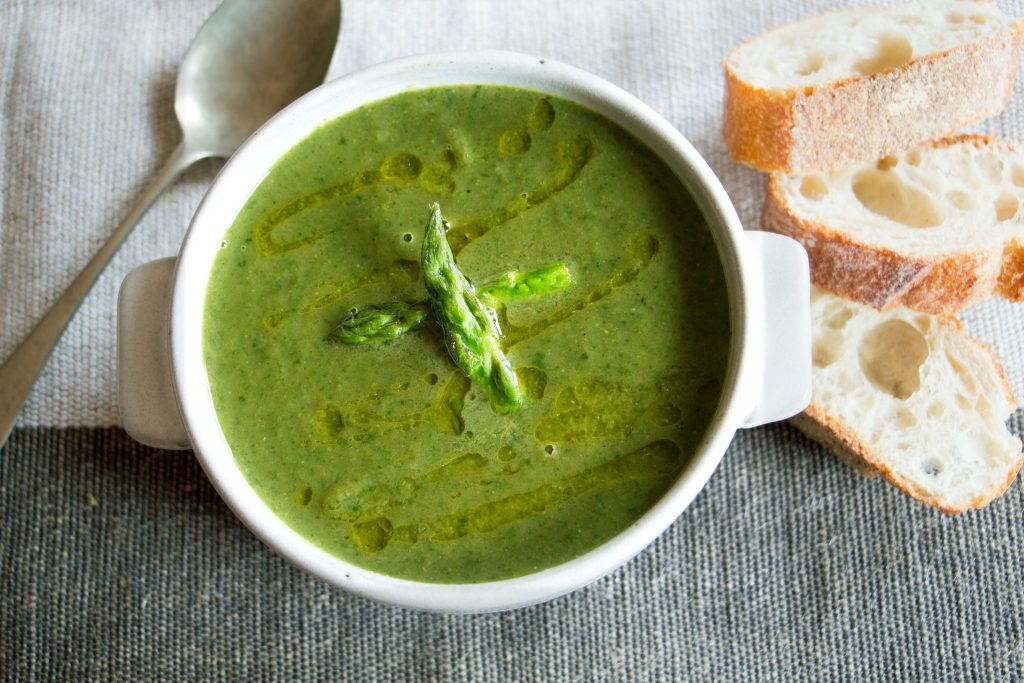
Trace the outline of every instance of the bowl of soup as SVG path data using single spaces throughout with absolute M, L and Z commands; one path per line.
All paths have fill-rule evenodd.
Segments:
M 679 516 L 711 476 L 737 429 L 787 417 L 803 408 L 809 397 L 810 346 L 806 255 L 796 243 L 778 235 L 744 233 L 727 195 L 708 166 L 681 134 L 646 105 L 595 75 L 552 61 L 502 51 L 412 57 L 359 71 L 311 92 L 270 121 L 230 159 L 200 204 L 177 258 L 148 264 L 128 275 L 122 288 L 119 318 L 120 403 L 125 427 L 137 439 L 156 446 L 191 448 L 224 501 L 261 540 L 302 569 L 356 594 L 397 605 L 437 611 L 486 611 L 525 606 L 561 595 L 609 573 L 645 547 Z M 495 330 L 490 348 L 519 389 L 515 406 L 498 406 L 487 384 L 456 361 L 451 326 L 426 283 L 424 238 L 435 204 L 443 211 L 450 262 Z M 422 311 L 414 326 L 398 316 L 376 319 L 384 337 L 338 340 L 365 315 L 395 307 Z M 540 287 L 537 274 L 558 271 L 557 283 Z

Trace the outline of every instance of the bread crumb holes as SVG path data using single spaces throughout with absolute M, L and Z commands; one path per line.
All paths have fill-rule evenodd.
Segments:
M 928 344 L 922 333 L 904 320 L 892 319 L 877 325 L 863 337 L 858 348 L 861 371 L 875 388 L 900 400 L 906 400 L 918 390 L 921 384 L 920 369 L 929 354 Z
M 915 427 L 918 423 L 918 419 L 910 410 L 903 409 L 898 412 L 896 416 L 896 422 L 899 427 L 909 429 Z
M 927 458 L 921 462 L 921 470 L 927 475 L 931 477 L 938 477 L 942 472 L 944 468 L 942 462 L 935 458 Z
M 954 354 L 947 350 L 945 355 L 948 363 L 966 390 L 972 394 L 978 393 L 978 385 L 975 380 L 971 371 L 958 360 Z
M 943 217 L 931 197 L 918 189 L 907 185 L 894 173 L 873 169 L 860 172 L 853 178 L 852 189 L 855 196 L 865 208 L 876 214 L 910 227 L 919 228 L 935 227 L 941 225 Z
M 948 193 L 946 197 L 949 203 L 956 208 L 965 211 L 972 211 L 975 207 L 975 203 L 972 197 L 965 192 L 959 190 L 955 190 Z
M 860 75 L 867 76 L 882 72 L 909 62 L 913 57 L 913 48 L 908 39 L 902 36 L 893 34 L 889 34 L 878 37 L 875 53 L 871 56 L 857 62 L 854 67 Z
M 1019 208 L 1019 201 L 1014 195 L 1001 195 L 995 202 L 996 217 L 998 221 L 1005 221 L 1009 220 L 1015 216 Z
M 801 76 L 809 76 L 821 70 L 825 62 L 824 56 L 820 54 L 811 54 L 805 59 L 803 63 L 797 71 L 797 74 Z
M 815 367 L 824 368 L 834 363 L 840 355 L 841 337 L 833 333 L 824 335 L 820 338 L 815 340 L 812 349 L 812 361 Z
M 1016 164 L 1011 168 L 1011 180 L 1014 185 L 1018 187 L 1024 187 L 1024 167 Z
M 853 310 L 845 307 L 836 307 L 835 311 L 829 311 L 828 316 L 824 322 L 825 326 L 833 330 L 842 330 L 853 316 Z
M 813 175 L 804 178 L 800 187 L 800 193 L 805 197 L 812 200 L 818 200 L 829 192 L 826 182 L 819 176 Z
M 881 171 L 886 171 L 896 166 L 899 162 L 899 158 L 893 155 L 889 155 L 879 159 L 876 165 L 877 169 Z

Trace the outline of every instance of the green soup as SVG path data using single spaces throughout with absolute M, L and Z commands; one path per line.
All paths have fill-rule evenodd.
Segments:
M 219 419 L 242 473 L 270 508 L 297 532 L 325 550 L 360 566 L 397 577 L 443 583 L 505 579 L 549 567 L 589 551 L 633 524 L 671 486 L 703 437 L 716 407 L 728 361 L 730 330 L 725 278 L 713 238 L 687 190 L 655 154 L 610 120 L 570 102 L 524 90 L 491 85 L 410 91 L 359 109 L 319 128 L 274 165 L 227 232 L 208 285 L 204 327 L 204 358 Z M 554 294 L 497 305 L 505 351 L 527 396 L 521 410 L 501 416 L 450 360 L 436 325 L 379 345 L 345 346 L 324 339 L 353 310 L 382 303 L 426 297 L 419 266 L 420 246 L 431 203 L 438 201 L 453 227 L 447 235 L 461 269 L 473 283 L 562 260 L 571 272 L 573 285 Z

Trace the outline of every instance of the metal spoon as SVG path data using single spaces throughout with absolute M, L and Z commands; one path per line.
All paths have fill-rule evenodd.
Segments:
M 225 0 L 204 24 L 191 43 L 180 68 L 175 95 L 175 109 L 183 134 L 183 140 L 120 225 L 48 312 L 0 368 L 0 447 L 6 442 L 16 418 L 63 331 L 102 270 L 150 205 L 181 173 L 198 160 L 209 157 L 228 157 L 265 121 L 296 98 L 320 84 L 325 77 L 339 33 L 341 16 L 340 0 Z

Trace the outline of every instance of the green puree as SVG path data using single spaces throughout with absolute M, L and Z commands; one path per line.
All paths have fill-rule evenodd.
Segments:
M 669 488 L 704 435 L 721 390 L 729 350 L 729 311 L 722 268 L 712 236 L 688 192 L 656 155 L 607 119 L 569 102 L 518 89 L 486 86 L 409 91 L 323 125 L 280 160 L 255 191 L 228 231 L 213 270 L 206 299 L 204 354 L 218 416 L 238 464 L 254 489 L 285 522 L 313 543 L 357 565 L 395 576 L 434 582 L 473 582 L 515 577 L 576 557 L 627 528 Z M 510 299 L 496 305 L 504 337 L 501 343 L 524 391 L 523 409 L 499 416 L 480 387 L 469 382 L 448 357 L 434 322 L 383 344 L 347 346 L 325 337 L 351 311 L 395 301 L 423 301 L 426 295 L 418 259 L 425 226 L 435 200 L 453 226 L 447 236 L 460 269 L 477 286 L 506 272 L 565 262 L 573 284 L 547 296 Z

